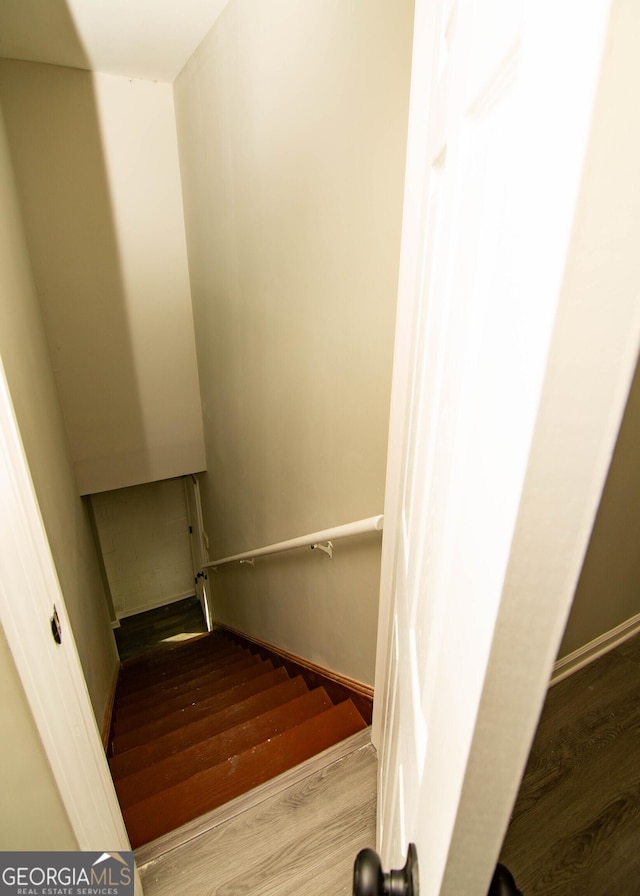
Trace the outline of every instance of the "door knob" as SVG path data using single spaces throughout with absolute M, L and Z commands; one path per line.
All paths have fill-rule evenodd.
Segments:
M 379 856 L 372 848 L 365 848 L 358 853 L 354 865 L 353 888 L 353 896 L 419 896 L 417 850 L 412 842 L 408 848 L 406 863 L 403 869 L 383 872 Z M 505 866 L 497 864 L 487 896 L 524 896 L 516 885 L 513 877 Z
M 498 864 L 494 873 L 489 891 L 488 896 L 522 896 L 521 891 L 517 887 L 513 877 L 509 870 L 505 866 Z
M 419 896 L 417 854 L 415 845 L 411 843 L 408 847 L 407 857 L 405 865 L 402 869 L 383 872 L 379 856 L 373 849 L 365 848 L 358 853 L 354 866 L 353 889 L 353 896 Z

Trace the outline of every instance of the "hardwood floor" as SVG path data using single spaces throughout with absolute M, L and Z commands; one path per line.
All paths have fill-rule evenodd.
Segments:
M 322 756 L 294 770 L 260 791 L 242 798 L 209 818 L 197 829 L 180 831 L 135 852 L 146 896 L 172 896 L 181 892 L 196 896 L 347 896 L 352 892 L 353 864 L 358 851 L 366 846 L 375 846 L 376 773 L 377 763 L 375 751 L 368 741 L 368 731 L 354 736 L 357 747 L 329 765 Z
M 200 604 L 196 596 L 128 617 L 122 619 L 119 627 L 114 632 L 119 653 L 122 662 L 150 651 L 162 651 L 169 650 L 177 644 L 206 632 L 206 626 Z
M 511 870 L 524 896 L 561 896 L 635 896 L 640 893 L 640 635 L 550 688 L 500 858 Z

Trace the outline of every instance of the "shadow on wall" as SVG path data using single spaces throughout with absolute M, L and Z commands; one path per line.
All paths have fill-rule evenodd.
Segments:
M 146 443 L 141 404 L 135 387 L 136 374 L 122 271 L 98 110 L 91 73 L 82 70 L 15 60 L 0 60 L 0 94 L 38 294 L 76 472 L 92 457 L 123 456 Z M 51 2 L 62 20 L 62 2 Z
M 2 226 L 0 234 L 2 285 L 0 292 L 1 317 L 0 350 L 31 475 L 79 653 L 96 720 L 101 725 L 117 661 L 115 643 L 105 610 L 94 545 L 74 478 L 60 401 L 50 358 L 60 346 L 46 340 L 42 309 L 53 288 L 64 288 L 79 302 L 74 280 L 82 255 L 66 270 L 66 283 L 49 267 L 57 252 L 68 255 L 69 229 L 65 222 L 64 192 L 83 189 L 73 183 L 74 156 L 58 167 L 53 184 L 42 184 L 42 193 L 37 203 L 43 173 L 41 167 L 48 151 L 59 158 L 61 149 L 51 121 L 55 111 L 48 107 L 46 94 L 33 104 L 33 85 L 29 80 L 15 81 L 15 71 L 29 72 L 29 63 L 0 61 L 0 96 L 13 123 L 11 152 L 7 138 L 4 114 L 0 114 L 0 176 L 2 195 Z M 58 9 L 57 28 L 64 24 L 71 39 L 74 33 L 59 4 L 50 4 Z M 5 38 L 4 24 L 10 2 L 1 6 L 0 31 Z M 84 128 L 95 135 L 95 112 Z M 78 107 L 92 109 L 91 96 L 85 97 Z M 55 27 L 51 17 L 45 12 L 43 21 L 47 27 Z M 44 72 L 56 70 L 50 66 L 38 66 Z M 52 245 L 43 244 L 48 230 Z M 93 152 L 93 168 L 101 170 Z M 25 229 L 33 241 L 27 247 Z M 27 97 L 31 106 L 20 106 Z M 31 146 L 23 131 L 32 136 Z M 58 264 L 69 261 L 63 254 Z M 86 185 L 81 171 L 77 178 Z M 41 295 L 36 296 L 36 282 Z
M 89 69 L 88 58 L 68 7 L 65 0 L 2 0 L 0 7 L 0 57 L 7 57 L 19 59 L 35 59 L 52 64 L 69 65 L 82 69 Z

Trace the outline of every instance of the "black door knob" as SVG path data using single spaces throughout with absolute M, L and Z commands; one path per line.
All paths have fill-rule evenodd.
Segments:
M 417 852 L 415 845 L 411 843 L 408 848 L 406 863 L 403 869 L 384 872 L 377 852 L 370 848 L 365 848 L 358 853 L 354 865 L 353 888 L 353 896 L 419 896 Z M 498 864 L 495 870 L 487 896 L 524 896 L 517 887 L 513 877 L 505 866 Z
M 419 896 L 418 881 L 417 851 L 413 842 L 408 848 L 406 863 L 402 869 L 383 872 L 379 856 L 373 849 L 365 848 L 358 853 L 354 866 L 353 889 L 353 896 Z
M 521 891 L 517 889 L 513 876 L 505 866 L 498 864 L 495 870 L 488 894 L 488 896 L 522 896 Z

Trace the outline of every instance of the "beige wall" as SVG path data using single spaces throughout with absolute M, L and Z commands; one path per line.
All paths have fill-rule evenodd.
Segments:
M 62 416 L 45 335 L 32 278 L 2 119 L 0 118 L 0 306 L 0 350 L 39 504 L 78 648 L 97 721 L 101 723 L 117 660 L 117 653 L 109 619 L 93 540 L 84 503 L 77 495 Z
M 180 478 L 95 494 L 91 499 L 107 576 L 116 613 L 119 618 L 163 605 L 194 594 L 194 575 L 191 556 L 184 481 Z
M 202 477 L 203 509 L 213 558 L 382 512 L 405 150 L 413 5 L 409 0 L 269 0 L 261 4 L 232 0 L 174 84 L 192 294 L 210 476 Z M 226 568 L 211 576 L 217 618 L 363 681 L 373 680 L 381 537 L 375 535 L 339 543 L 333 560 L 305 552 L 257 562 L 256 567 Z
M 572 250 L 578 261 L 570 270 L 570 284 L 584 305 L 600 294 L 608 294 L 612 303 L 639 284 L 640 268 L 637 248 L 638 206 L 640 194 L 640 169 L 638 165 L 638 148 L 640 144 L 640 119 L 628 112 L 637 106 L 638 67 L 637 38 L 640 27 L 639 8 L 626 0 L 616 0 L 613 6 L 592 125 L 589 149 L 584 170 L 579 222 Z M 622 423 L 559 654 L 564 657 L 610 631 L 640 613 L 640 373 L 636 371 Z
M 562 658 L 640 613 L 640 367 L 637 368 L 625 413 L 578 584 L 572 608 L 559 653 Z
M 204 451 L 171 86 L 47 65 L 1 60 L 0 90 L 34 271 L 80 491 L 85 494 L 174 476 L 204 468 Z
M 2 795 L 2 810 L 0 814 L 0 850 L 76 850 L 78 846 L 74 836 L 55 781 L 47 759 L 3 631 L 0 628 L 0 699 L 2 706 L 0 717 L 0 784 Z

